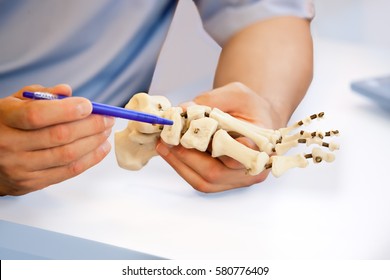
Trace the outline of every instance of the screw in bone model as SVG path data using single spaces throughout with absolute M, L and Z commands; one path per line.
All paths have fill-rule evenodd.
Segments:
M 183 129 L 183 133 L 185 133 L 189 127 L 191 122 L 194 120 L 206 117 L 208 116 L 211 109 L 210 107 L 203 105 L 193 105 L 188 107 L 187 106 L 187 111 L 185 113 L 186 119 L 185 124 Z
M 313 138 L 309 139 L 298 139 L 298 143 L 304 143 L 308 146 L 314 144 L 328 148 L 331 151 L 337 150 L 339 149 L 339 145 L 337 143 L 331 142 L 329 143 L 325 142 L 318 138 Z
M 318 138 L 322 139 L 326 137 L 339 136 L 339 131 L 337 130 L 333 130 L 325 132 L 318 131 L 312 132 L 301 130 L 301 131 L 291 135 L 286 135 L 280 139 L 280 141 L 275 144 L 288 142 L 300 139 Z
M 146 93 L 138 93 L 134 94 L 125 107 L 125 108 L 152 114 L 157 115 L 161 117 L 163 113 L 171 107 L 171 103 L 166 97 L 162 96 L 152 96 Z M 137 130 L 143 133 L 153 133 L 160 132 L 160 126 L 147 123 L 140 122 L 136 122 Z
M 198 119 L 194 120 L 190 123 L 190 127 L 188 129 L 181 138 L 180 142 L 182 146 L 189 149 L 194 148 L 202 152 L 206 151 L 209 144 L 213 135 L 217 129 L 218 125 L 217 121 L 210 118 L 205 117 Z
M 324 112 L 321 112 L 317 114 L 314 114 L 299 121 L 290 126 L 284 128 L 280 128 L 279 131 L 281 132 L 282 136 L 284 136 L 286 135 L 295 129 L 296 129 L 304 125 L 308 125 L 312 120 L 316 119 L 320 119 L 324 117 Z
M 327 162 L 333 162 L 335 158 L 334 154 L 330 153 L 327 153 L 323 151 L 319 148 L 313 148 L 311 154 L 307 154 L 306 153 L 305 158 L 312 158 L 314 163 L 319 163 L 323 161 L 323 160 Z
M 329 137 L 330 136 L 339 136 L 339 131 L 337 130 L 330 130 L 332 131 L 325 132 L 325 136 Z

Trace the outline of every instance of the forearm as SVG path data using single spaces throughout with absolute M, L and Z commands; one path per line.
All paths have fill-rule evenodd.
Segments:
M 235 35 L 226 43 L 222 50 L 215 76 L 214 87 L 219 87 L 231 82 L 241 82 L 253 90 L 264 100 L 269 103 L 279 120 L 280 125 L 286 124 L 294 111 L 304 96 L 312 80 L 313 64 L 313 55 L 310 25 L 307 20 L 291 17 L 280 17 L 256 23 L 246 28 Z

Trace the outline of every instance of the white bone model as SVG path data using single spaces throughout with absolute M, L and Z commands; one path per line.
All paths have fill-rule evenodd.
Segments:
M 314 114 L 288 127 L 275 130 L 262 128 L 255 125 L 238 119 L 218 109 L 200 105 L 189 106 L 184 113 L 181 107 L 172 107 L 168 99 L 162 96 L 151 96 L 145 93 L 138 93 L 131 98 L 126 108 L 154 114 L 174 121 L 173 126 L 163 126 L 133 121 L 129 121 L 127 127 L 122 131 L 115 133 L 115 150 L 117 161 L 120 167 L 130 170 L 138 170 L 145 166 L 152 157 L 157 155 L 155 148 L 158 139 L 160 138 L 169 145 L 181 145 L 189 149 L 193 148 L 205 153 L 211 142 L 211 157 L 227 156 L 236 160 L 242 164 L 250 175 L 256 175 L 266 169 L 271 168 L 272 174 L 277 178 L 290 169 L 296 167 L 305 168 L 308 164 L 308 159 L 312 157 L 314 164 L 322 161 L 331 162 L 335 159 L 333 151 L 340 148 L 336 143 L 322 141 L 324 137 L 338 136 L 338 130 L 323 133 L 318 131 L 314 132 L 301 131 L 294 134 L 292 132 L 303 125 L 307 125 L 314 119 L 323 117 L 324 113 Z M 310 154 L 283 155 L 301 142 L 308 146 L 313 144 L 317 145 Z M 229 133 L 246 137 L 250 139 L 258 146 L 258 150 L 251 149 L 235 140 Z M 331 152 L 324 151 L 317 146 L 324 147 Z

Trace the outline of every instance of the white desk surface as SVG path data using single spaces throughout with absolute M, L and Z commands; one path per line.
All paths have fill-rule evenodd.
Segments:
M 379 75 L 390 74 L 390 52 L 369 47 L 318 39 L 315 42 L 315 77 L 309 93 L 294 115 L 292 121 L 320 111 L 325 111 L 327 117 L 322 121 L 313 123 L 308 129 L 315 130 L 319 127 L 326 129 L 340 129 L 341 137 L 334 139 L 341 144 L 341 150 L 337 152 L 335 162 L 331 164 L 310 165 L 308 169 L 293 169 L 277 180 L 271 176 L 266 182 L 247 188 L 216 194 L 203 194 L 194 190 L 183 180 L 160 158 L 154 158 L 142 171 L 132 172 L 121 169 L 117 166 L 113 150 L 102 163 L 77 177 L 47 189 L 20 197 L 0 197 L 0 219 L 133 250 L 166 258 L 181 259 L 303 259 L 373 259 L 390 258 L 390 200 L 389 165 L 390 113 L 382 110 L 369 100 L 354 93 L 348 87 L 352 80 Z M 121 130 L 127 122 L 117 120 L 116 128 Z

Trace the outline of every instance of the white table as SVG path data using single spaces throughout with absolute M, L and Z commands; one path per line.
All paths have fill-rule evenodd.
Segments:
M 352 80 L 390 73 L 390 52 L 370 47 L 325 40 L 315 39 L 315 78 L 307 96 L 293 116 L 293 121 L 310 114 L 325 111 L 327 117 L 322 122 L 315 122 L 308 128 L 340 129 L 341 137 L 334 139 L 341 144 L 341 150 L 336 153 L 336 161 L 331 164 L 310 165 L 306 170 L 294 169 L 277 180 L 271 176 L 266 182 L 247 188 L 215 194 L 203 194 L 194 190 L 182 179 L 160 158 L 154 158 L 142 171 L 132 172 L 118 168 L 113 152 L 99 165 L 77 177 L 47 189 L 20 197 L 0 197 L 0 220 L 7 221 L 0 225 L 0 240 L 12 240 L 8 228 L 16 226 L 10 222 L 31 227 L 39 231 L 33 236 L 24 236 L 22 248 L 15 248 L 20 242 L 16 234 L 14 242 L 0 244 L 0 249 L 25 251 L 33 257 L 64 258 L 61 249 L 66 250 L 59 237 L 55 243 L 58 247 L 57 255 L 45 255 L 39 248 L 47 247 L 47 234 L 77 238 L 78 242 L 98 242 L 96 246 L 107 246 L 107 250 L 133 250 L 154 256 L 175 259 L 307 259 L 373 259 L 390 258 L 390 200 L 389 165 L 390 113 L 382 110 L 369 100 L 354 93 L 348 87 Z M 89 258 L 76 248 L 66 258 Z M 116 129 L 122 129 L 127 122 L 117 120 Z M 119 255 L 115 258 L 131 258 L 131 254 L 126 256 Z M 107 253 L 107 258 L 116 257 Z M 143 258 L 135 253 L 134 258 Z

